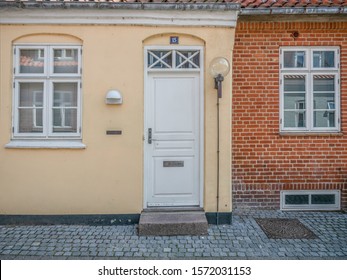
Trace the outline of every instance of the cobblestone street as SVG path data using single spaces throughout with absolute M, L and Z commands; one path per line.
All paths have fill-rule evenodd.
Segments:
M 335 212 L 292 212 L 270 211 L 256 211 L 252 212 L 233 212 L 233 225 L 210 225 L 208 236 L 180 236 L 146 237 L 137 235 L 137 226 L 66 226 L 62 225 L 54 226 L 0 226 L 0 259 L 6 260 L 17 259 L 347 259 L 347 214 Z M 317 235 L 317 239 L 269 239 L 257 224 L 254 218 L 296 218 Z

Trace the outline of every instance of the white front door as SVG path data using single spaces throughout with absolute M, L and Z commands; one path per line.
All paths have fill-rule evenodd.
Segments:
M 201 96 L 200 71 L 186 71 L 166 72 L 155 71 L 147 73 L 145 104 L 145 183 L 145 207 L 158 206 L 201 206 L 200 196 L 201 180 L 200 143 L 201 123 L 200 106 Z

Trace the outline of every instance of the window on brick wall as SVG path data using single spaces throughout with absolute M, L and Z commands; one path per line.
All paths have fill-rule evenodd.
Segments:
M 339 48 L 333 47 L 316 48 L 312 47 L 299 48 L 283 47 L 280 52 L 280 130 L 284 132 L 338 132 L 340 129 L 340 117 L 339 104 L 340 98 L 339 89 L 340 85 L 339 72 Z
M 13 127 L 12 144 L 6 145 L 9 147 L 17 147 L 34 145 L 43 147 L 54 140 L 58 140 L 66 146 L 69 141 L 81 139 L 81 47 L 74 45 L 46 45 L 18 45 L 14 46 L 14 78 L 13 87 L 14 91 L 13 106 Z M 54 141 L 55 145 L 60 142 Z

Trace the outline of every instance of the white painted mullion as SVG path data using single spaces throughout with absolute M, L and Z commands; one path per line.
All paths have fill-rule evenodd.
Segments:
M 172 69 L 175 69 L 179 67 L 176 65 L 177 52 L 179 51 L 175 50 L 172 50 L 172 58 L 173 60 L 172 65 Z

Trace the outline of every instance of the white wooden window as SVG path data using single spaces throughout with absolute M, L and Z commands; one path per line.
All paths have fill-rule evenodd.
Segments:
M 339 89 L 340 85 L 339 71 L 340 67 L 340 52 L 338 47 L 326 47 L 322 48 L 312 47 L 284 47 L 280 49 L 280 130 L 283 132 L 340 132 L 340 93 Z
M 13 139 L 39 139 L 43 140 L 58 139 L 80 139 L 81 135 L 81 46 L 46 45 L 16 45 L 14 48 L 14 81 L 13 85 L 14 89 L 13 116 Z

